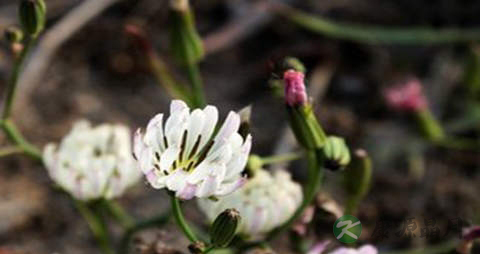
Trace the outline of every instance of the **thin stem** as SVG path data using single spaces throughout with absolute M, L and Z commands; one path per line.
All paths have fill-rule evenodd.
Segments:
M 313 32 L 334 38 L 354 41 L 363 43 L 374 44 L 432 44 L 480 41 L 480 30 L 475 28 L 471 29 L 461 29 L 453 28 L 433 29 L 425 27 L 404 28 L 394 27 L 383 27 L 342 23 L 337 23 L 323 17 L 312 15 L 302 11 L 283 5 L 275 5 L 273 10 L 285 17 L 294 23 Z
M 127 230 L 135 226 L 135 220 L 124 210 L 122 206 L 121 206 L 116 202 L 112 200 L 103 200 L 102 203 L 104 206 L 108 211 L 115 219 L 118 222 Z
M 153 73 L 158 83 L 164 87 L 169 95 L 173 98 L 184 100 L 188 100 L 190 93 L 189 89 L 182 84 L 175 80 L 175 78 L 171 74 L 166 64 L 156 53 L 152 51 L 148 54 L 150 66 Z
M 206 105 L 206 101 L 203 87 L 203 83 L 199 68 L 197 63 L 191 63 L 187 64 L 187 71 L 188 77 L 192 85 L 192 103 L 197 107 L 203 107 Z
M 480 144 L 477 140 L 465 138 L 447 137 L 445 138 L 437 141 L 433 141 L 434 144 L 441 147 L 449 149 L 466 150 L 479 150 L 480 148 Z
M 15 95 L 16 88 L 23 64 L 25 60 L 28 53 L 36 42 L 37 40 L 37 36 L 30 38 L 28 42 L 26 43 L 24 48 L 16 60 L 13 67 L 12 73 L 8 81 L 6 92 L 5 102 L 1 119 L 5 119 L 9 118 L 11 111 Z
M 8 119 L 3 119 L 5 120 L 0 120 L 0 126 L 6 134 L 9 139 L 16 144 L 17 144 L 20 149 L 27 155 L 38 161 L 42 161 L 42 155 L 40 151 L 33 145 L 26 141 L 22 134 L 20 133 L 12 121 Z
M 185 236 L 193 243 L 197 242 L 199 240 L 198 239 L 188 225 L 183 215 L 181 208 L 179 199 L 172 195 L 171 198 L 171 205 L 174 217 L 178 225 L 182 230 Z
M 14 154 L 21 153 L 23 152 L 23 149 L 17 146 L 13 146 L 11 147 L 7 147 L 0 149 L 0 157 L 4 157 L 7 156 Z
M 280 233 L 289 228 L 298 217 L 302 215 L 304 211 L 308 206 L 315 198 L 316 194 L 320 187 L 323 175 L 323 170 L 320 165 L 322 164 L 319 160 L 319 150 L 307 150 L 308 168 L 308 181 L 303 201 L 299 208 L 295 212 L 289 219 L 289 220 L 279 227 L 274 230 L 267 236 L 266 240 L 269 241 L 271 240 Z
M 110 246 L 108 238 L 107 231 L 101 217 L 98 213 L 93 212 L 85 203 L 81 201 L 75 200 L 75 204 L 78 210 L 84 218 L 89 226 L 90 230 L 91 230 L 104 254 L 114 254 L 114 250 Z
M 291 153 L 287 153 L 278 155 L 274 155 L 266 157 L 261 157 L 263 164 L 272 164 L 286 162 L 290 161 L 297 160 L 303 157 L 304 153 L 302 152 L 296 152 Z
M 140 221 L 127 230 L 125 232 L 121 240 L 119 251 L 120 254 L 124 254 L 128 253 L 130 240 L 133 235 L 137 232 L 144 229 L 159 226 L 161 226 L 167 223 L 170 217 L 170 212 L 167 212 L 167 213 Z

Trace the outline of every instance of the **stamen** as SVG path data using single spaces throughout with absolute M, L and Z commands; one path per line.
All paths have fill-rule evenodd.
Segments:
M 184 152 L 186 144 L 186 140 L 188 132 L 189 131 L 185 130 L 182 137 L 182 140 L 180 148 L 179 161 L 182 161 L 183 159 Z
M 166 148 L 168 148 L 168 142 L 166 136 L 164 136 L 163 139 L 165 147 Z
M 206 158 L 206 157 L 208 153 L 211 149 L 213 146 L 214 142 L 213 140 L 208 143 L 208 144 L 201 152 L 195 165 L 193 166 L 196 167 Z
M 192 151 L 191 151 L 189 156 L 188 157 L 190 160 L 196 153 L 196 152 L 198 149 L 201 139 L 201 135 L 199 135 L 192 149 Z
M 160 161 L 160 154 L 157 152 L 155 152 L 155 156 L 158 161 Z
M 196 161 L 191 161 L 187 166 L 185 170 L 187 172 L 189 172 L 192 168 L 195 162 Z

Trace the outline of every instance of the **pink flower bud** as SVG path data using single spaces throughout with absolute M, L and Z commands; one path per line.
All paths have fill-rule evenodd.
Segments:
M 421 82 L 418 79 L 412 78 L 401 84 L 385 90 L 384 95 L 389 106 L 397 110 L 414 112 L 422 110 L 427 107 L 427 100 L 423 94 Z
M 307 96 L 304 81 L 304 73 L 292 70 L 289 70 L 284 73 L 284 77 L 283 77 L 285 85 L 285 95 L 286 103 L 290 106 L 296 106 L 305 104 L 307 101 Z

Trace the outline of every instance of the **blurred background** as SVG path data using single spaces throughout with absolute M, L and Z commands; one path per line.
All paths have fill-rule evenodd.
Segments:
M 456 40 L 400 43 L 393 41 L 376 43 L 312 31 L 273 11 L 270 5 L 280 2 L 337 23 L 389 28 L 398 27 L 406 29 L 422 26 L 435 31 L 442 28 L 475 29 L 480 23 L 480 1 L 468 0 L 339 0 L 335 1 L 295 0 L 276 1 L 232 0 L 192 1 L 198 30 L 203 39 L 207 55 L 200 65 L 208 103 L 218 106 L 223 117 L 231 110 L 238 110 L 249 104 L 253 106 L 252 118 L 253 152 L 264 156 L 291 149 L 283 100 L 274 94 L 270 81 L 273 75 L 274 65 L 286 56 L 296 56 L 306 65 L 308 83 L 318 116 L 327 133 L 344 136 L 351 148 L 365 148 L 373 158 L 374 173 L 371 191 L 361 204 L 357 216 L 362 221 L 363 231 L 360 241 L 376 244 L 381 250 L 402 250 L 447 242 L 459 238 L 454 231 L 445 236 L 451 218 L 461 218 L 465 225 L 479 223 L 480 199 L 480 162 L 479 149 L 462 149 L 432 145 L 423 139 L 408 115 L 393 111 L 387 107 L 382 95 L 385 88 L 407 77 L 416 77 L 421 80 L 432 111 L 450 135 L 475 141 L 480 133 L 479 74 L 480 49 L 473 39 Z M 124 32 L 125 24 L 135 24 L 144 30 L 159 56 L 164 60 L 178 79 L 187 80 L 172 60 L 169 51 L 169 20 L 168 1 L 148 0 L 96 1 L 105 3 L 105 10 L 86 21 L 85 25 L 70 35 L 59 29 L 48 37 L 54 50 L 48 60 L 35 63 L 44 69 L 20 88 L 12 117 L 29 141 L 42 148 L 48 142 L 58 142 L 76 120 L 84 118 L 96 123 L 121 122 L 134 129 L 145 124 L 155 113 L 167 111 L 170 98 L 152 74 L 143 53 Z M 43 167 L 23 156 L 17 155 L 0 159 L 0 253 L 98 253 L 94 239 L 66 196 L 50 188 L 51 181 Z M 119 201 L 137 218 L 148 217 L 162 212 L 169 208 L 166 193 L 153 190 L 145 184 L 140 184 Z M 47 34 L 86 1 L 76 0 L 46 0 L 48 8 Z M 373 233 L 381 220 L 397 223 L 411 217 L 416 221 L 415 237 L 396 236 L 399 227 L 393 227 L 385 238 Z M 10 47 L 4 41 L 0 46 L 0 94 L 4 91 L 13 63 Z M 17 22 L 17 0 L 1 0 L 0 5 L 0 30 Z M 343 198 L 337 173 L 327 172 L 323 193 L 341 205 Z M 170 222 L 160 238 L 174 248 L 186 252 L 187 241 Z M 328 215 L 315 224 L 311 237 L 328 240 L 333 237 Z M 421 237 L 425 219 L 435 218 L 442 235 L 438 238 Z M 184 213 L 201 227 L 204 219 L 195 206 L 195 202 L 189 202 Z M 305 164 L 295 163 L 287 167 L 299 182 L 305 179 Z M 274 249 L 280 253 L 290 253 L 287 242 L 279 240 Z M 144 242 L 159 234 L 156 228 L 142 233 Z M 317 212 L 325 213 L 320 197 Z M 120 229 L 112 226 L 111 232 L 119 237 Z M 7 146 L 8 142 L 4 136 L 0 136 L 0 144 Z M 35 52 L 28 61 L 35 61 Z

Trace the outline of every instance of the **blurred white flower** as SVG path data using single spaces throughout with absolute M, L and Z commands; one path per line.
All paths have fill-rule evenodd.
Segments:
M 363 245 L 363 246 L 357 249 L 349 248 L 342 247 L 338 248 L 331 252 L 328 253 L 330 254 L 377 254 L 378 252 L 378 251 L 374 246 L 370 245 Z
M 88 121 L 80 121 L 75 123 L 70 133 L 66 135 L 58 146 L 52 143 L 46 145 L 43 155 L 43 159 L 51 178 L 60 186 L 78 200 L 89 200 L 101 198 L 111 199 L 120 196 L 129 187 L 139 181 L 141 174 L 135 166 L 135 163 L 131 155 L 131 139 L 130 130 L 126 127 L 122 125 L 101 124 L 93 129 Z
M 242 219 L 239 227 L 238 232 L 243 234 L 252 238 L 260 238 L 273 229 L 281 225 L 289 219 L 300 205 L 302 201 L 303 197 L 302 191 L 300 185 L 292 181 L 289 173 L 283 170 L 279 170 L 272 174 L 260 168 L 243 188 L 232 194 L 215 201 L 204 199 L 198 201 L 200 208 L 207 216 L 211 222 L 224 210 L 230 208 L 234 208 L 238 210 Z
M 250 134 L 244 140 L 241 135 L 237 133 L 240 125 L 240 116 L 234 112 L 229 113 L 223 125 L 215 136 L 214 132 L 218 119 L 218 112 L 215 106 L 208 106 L 203 109 L 196 109 L 191 112 L 189 108 L 183 101 L 173 100 L 170 107 L 170 115 L 163 125 L 164 114 L 157 114 L 148 124 L 144 135 L 140 129 L 135 134 L 134 154 L 142 171 L 151 185 L 156 189 L 165 188 L 176 193 L 177 198 L 187 200 L 196 196 L 201 198 L 222 196 L 229 194 L 242 186 L 246 180 L 241 175 L 247 161 L 251 145 L 251 138 Z

